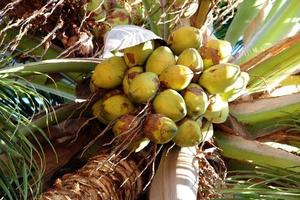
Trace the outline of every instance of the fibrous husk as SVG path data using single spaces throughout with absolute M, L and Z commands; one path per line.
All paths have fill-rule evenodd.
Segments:
M 81 200 L 83 199 L 88 200 L 105 199 L 118 200 L 132 200 L 136 199 L 141 195 L 143 183 L 141 177 L 139 177 L 140 171 L 136 163 L 130 158 L 125 159 L 127 160 L 121 160 L 121 156 L 116 157 L 108 162 L 107 161 L 110 155 L 107 153 L 102 153 L 97 156 L 91 158 L 83 168 L 79 169 L 76 173 L 64 175 L 61 179 L 58 179 L 52 189 L 42 194 L 39 200 L 66 200 L 64 199 Z

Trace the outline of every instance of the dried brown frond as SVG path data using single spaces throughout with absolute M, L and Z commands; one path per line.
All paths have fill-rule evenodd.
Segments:
M 215 147 L 211 147 L 204 150 L 199 149 L 198 152 L 197 158 L 199 162 L 199 184 L 198 199 L 200 200 L 204 200 L 220 198 L 221 197 L 218 193 L 218 189 L 224 185 L 225 177 L 226 179 L 227 170 L 225 164 L 220 155 Z

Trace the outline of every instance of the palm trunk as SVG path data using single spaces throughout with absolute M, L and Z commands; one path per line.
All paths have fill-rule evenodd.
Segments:
M 57 179 L 52 189 L 42 194 L 40 200 L 59 200 L 66 199 L 79 200 L 83 199 L 88 200 L 100 199 L 123 200 L 129 200 L 136 199 L 141 195 L 143 187 L 142 177 L 140 176 L 141 172 L 136 162 L 130 158 L 121 160 L 121 157 L 114 157 L 111 161 L 105 162 L 110 158 L 110 153 L 101 153 L 90 159 L 83 168 L 74 173 L 64 175 L 61 179 Z

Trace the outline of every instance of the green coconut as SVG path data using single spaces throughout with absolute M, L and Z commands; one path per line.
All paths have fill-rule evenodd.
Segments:
M 166 89 L 160 93 L 156 96 L 153 102 L 153 107 L 155 112 L 163 115 L 171 119 L 176 122 L 182 119 L 186 116 L 187 112 L 186 104 L 185 103 L 183 98 L 177 91 L 170 89 Z
M 124 94 L 108 94 L 104 97 L 103 97 L 101 106 L 100 107 L 100 114 L 105 120 L 109 122 L 116 119 L 122 115 L 132 113 L 135 109 L 134 105 L 131 102 Z
M 156 48 L 153 52 L 149 57 L 146 64 L 146 71 L 155 73 L 158 75 L 160 75 L 163 70 L 169 66 L 177 64 L 176 63 L 175 56 L 174 56 L 172 51 L 167 47 L 166 46 L 163 46 Z
M 229 107 L 228 102 L 223 100 L 219 94 L 217 94 L 210 99 L 210 103 L 204 115 L 204 116 L 207 120 L 212 122 L 215 123 L 224 123 L 227 119 L 229 115 Z
M 203 61 L 198 51 L 194 48 L 187 48 L 189 49 L 185 49 L 178 57 L 177 64 L 186 66 L 190 68 L 194 73 L 201 73 L 203 70 Z
M 195 119 L 199 117 L 204 114 L 207 108 L 209 103 L 207 94 L 204 91 L 198 84 L 192 83 L 184 90 L 183 95 L 182 95 L 185 101 L 185 103 L 187 107 L 187 114 L 190 118 Z
M 107 15 L 106 21 L 112 28 L 119 25 L 125 25 L 130 24 L 130 15 L 126 9 L 122 8 L 115 8 L 111 10 L 110 10 L 108 14 Z
M 144 123 L 144 127 L 143 130 L 146 137 L 151 141 L 157 144 L 164 144 L 172 140 L 172 138 L 176 135 L 177 129 L 177 127 L 174 121 L 169 118 L 164 116 L 165 115 L 157 114 L 151 114 L 149 115 L 148 115 Z
M 192 79 L 194 74 L 193 73 L 188 67 L 181 65 L 173 65 L 166 68 L 166 69 L 162 71 L 159 77 L 161 83 L 164 87 L 172 89 L 179 91 L 185 89 L 190 83 Z
M 200 30 L 194 27 L 188 26 L 184 26 L 186 27 L 182 27 L 176 30 L 171 33 L 168 39 L 168 43 L 170 46 L 170 47 L 175 54 L 178 55 L 186 49 L 189 48 L 194 48 L 198 49 L 200 47 L 201 43 L 201 34 Z
M 240 76 L 237 79 L 233 85 L 233 89 L 227 92 L 223 93 L 220 94 L 223 100 L 226 101 L 231 102 L 235 100 L 242 95 L 243 95 L 246 90 L 246 87 L 250 79 L 249 74 L 246 72 L 241 72 Z
M 205 88 L 208 92 L 212 94 L 223 93 L 227 92 L 233 89 L 234 88 L 234 84 L 237 79 L 240 75 L 240 69 L 238 65 L 231 64 L 227 63 L 223 63 L 225 64 L 219 64 L 211 67 L 204 71 L 201 76 L 199 80 L 199 84 Z
M 184 119 L 178 126 L 178 130 L 176 135 L 173 139 L 173 142 L 177 145 L 181 147 L 189 147 L 197 145 L 202 141 L 201 124 L 199 124 L 199 122 L 189 119 Z
M 97 65 L 92 75 L 91 80 L 93 85 L 98 88 L 111 89 L 116 87 L 122 84 L 123 79 L 127 68 L 127 66 L 125 63 L 123 58 L 115 56 L 103 61 Z
M 108 124 L 110 122 L 108 121 L 102 117 L 101 113 L 101 109 L 103 102 L 103 100 L 101 99 L 97 101 L 92 107 L 92 112 L 93 116 L 97 117 L 97 118 L 100 122 L 104 124 Z
M 159 81 L 158 77 L 155 73 L 151 72 L 146 72 L 139 74 L 132 79 L 130 84 L 129 85 L 128 95 L 130 99 L 134 102 L 143 104 L 146 103 L 153 98 L 156 94 L 158 90 L 159 86 Z
M 201 55 L 203 59 L 204 63 L 204 68 L 206 69 L 214 65 L 216 65 L 222 63 L 227 63 L 231 57 L 232 47 L 230 43 L 230 42 L 224 40 L 216 39 L 211 39 L 207 41 L 207 43 L 202 47 L 201 48 Z
M 131 67 L 139 65 L 144 65 L 147 59 L 153 51 L 154 49 L 154 42 L 152 41 L 148 41 L 134 46 L 132 47 L 127 48 L 123 50 L 124 56 L 125 61 L 128 66 Z
M 143 71 L 143 67 L 137 66 L 135 67 L 133 67 L 129 68 L 125 74 L 123 81 L 123 90 L 126 95 L 128 95 L 129 91 L 129 86 L 133 78 L 139 74 L 141 74 Z

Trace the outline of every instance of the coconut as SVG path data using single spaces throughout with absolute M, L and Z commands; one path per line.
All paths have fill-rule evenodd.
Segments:
M 153 52 L 149 57 L 146 64 L 146 71 L 153 72 L 157 74 L 158 75 L 160 75 L 163 70 L 169 66 L 177 64 L 176 63 L 175 56 L 174 56 L 172 51 L 167 47 L 166 46 L 162 46 L 157 48 L 153 51 Z
M 127 115 L 123 115 L 118 119 L 117 120 L 113 126 L 112 130 L 116 138 L 116 143 L 119 144 L 126 144 L 128 145 L 127 149 L 131 151 L 137 152 L 142 150 L 144 148 L 149 144 L 150 140 L 146 138 L 141 134 L 135 134 L 135 130 L 140 122 L 140 120 L 136 117 L 137 116 L 125 114 Z
M 204 91 L 198 84 L 192 83 L 191 83 L 186 89 L 183 93 L 183 97 L 185 101 L 186 107 L 187 105 L 187 114 L 190 118 L 195 119 L 199 117 L 204 114 L 207 108 L 209 103 L 208 101 L 208 97 L 206 93 Z
M 157 144 L 164 144 L 172 140 L 172 138 L 176 135 L 177 129 L 177 127 L 175 123 L 171 119 L 160 114 L 150 114 L 146 119 L 144 123 L 144 132 L 145 136 L 153 142 Z
M 233 89 L 235 81 L 236 81 L 240 74 L 240 70 L 239 66 L 233 64 L 225 63 L 223 64 L 219 64 L 211 67 L 204 71 L 199 80 L 199 84 L 205 88 L 208 92 L 212 94 L 223 93 L 227 92 Z
M 226 101 L 231 102 L 235 100 L 242 95 L 243 95 L 246 89 L 246 87 L 250 79 L 249 74 L 246 72 L 241 72 L 240 76 L 237 79 L 233 85 L 233 89 L 227 92 L 223 93 L 220 94 L 223 100 Z
M 109 122 L 125 114 L 127 114 L 132 112 L 135 110 L 134 106 L 128 98 L 123 94 L 115 94 L 112 92 L 108 94 L 102 99 L 102 103 L 100 106 L 100 114 L 105 120 Z
M 93 116 L 97 117 L 97 118 L 100 122 L 104 124 L 108 124 L 110 122 L 106 120 L 101 116 L 101 108 L 103 101 L 102 99 L 98 100 L 92 107 L 92 112 Z
M 134 102 L 139 103 L 146 103 L 153 98 L 156 94 L 158 90 L 159 86 L 159 81 L 158 77 L 155 73 L 151 72 L 144 72 L 134 77 L 129 85 L 128 95 L 130 99 Z
M 201 73 L 203 70 L 203 61 L 198 51 L 194 48 L 187 48 L 189 49 L 185 49 L 179 56 L 177 62 L 177 64 L 186 66 L 190 68 L 194 73 Z
M 101 6 L 104 2 L 104 0 L 90 0 L 92 1 L 88 1 L 86 5 L 86 9 L 87 15 L 89 15 L 91 11 L 92 13 L 91 15 L 96 22 L 99 21 L 104 21 L 106 17 L 106 11 Z M 81 11 L 83 12 L 80 12 L 81 15 L 84 15 L 84 10 Z
M 127 67 L 122 57 L 119 57 L 115 56 L 103 61 L 97 65 L 91 78 L 92 84 L 96 87 L 101 88 L 110 89 L 114 88 L 118 86 L 122 83 Z
M 185 119 L 179 124 L 177 133 L 175 137 L 173 138 L 173 142 L 177 145 L 181 147 L 188 147 L 197 145 L 202 141 L 201 124 L 198 124 L 200 123 L 190 119 Z
M 181 65 L 173 65 L 166 68 L 166 69 L 162 71 L 159 77 L 160 80 L 163 86 L 176 90 L 182 90 L 188 86 L 191 81 L 193 77 L 193 73 L 188 67 Z
M 182 119 L 186 116 L 187 112 L 187 109 L 183 98 L 177 91 L 170 89 L 166 89 L 160 93 L 156 96 L 153 102 L 153 107 L 155 112 L 163 115 L 171 119 L 176 122 Z
M 170 47 L 175 54 L 178 55 L 183 51 L 188 48 L 194 48 L 198 49 L 200 47 L 201 41 L 201 33 L 199 29 L 189 26 L 184 26 L 186 27 L 182 27 L 176 30 L 171 33 L 168 39 L 168 43 L 170 46 Z
M 128 95 L 129 91 L 129 85 L 134 77 L 143 72 L 143 67 L 137 66 L 135 67 L 129 68 L 125 74 L 123 81 L 123 90 L 126 95 Z
M 107 16 L 106 22 L 109 23 L 110 26 L 113 27 L 120 25 L 126 25 L 130 23 L 130 15 L 126 9 L 122 8 L 115 8 L 111 10 L 110 11 Z
M 224 123 L 228 117 L 229 115 L 229 107 L 228 102 L 222 100 L 221 96 L 218 94 L 217 94 L 210 99 L 210 103 L 204 115 L 204 116 L 207 120 L 212 122 L 215 123 Z
M 124 58 L 126 63 L 129 67 L 131 67 L 139 65 L 144 65 L 147 59 L 153 51 L 154 47 L 154 42 L 152 41 L 149 41 L 127 48 L 123 50 L 124 54 Z
M 229 61 L 231 55 L 232 49 L 231 45 L 228 41 L 216 39 L 209 39 L 206 44 L 200 49 L 202 58 L 203 58 L 204 64 L 204 68 L 206 69 L 210 67 L 211 66 L 221 63 L 225 63 Z

